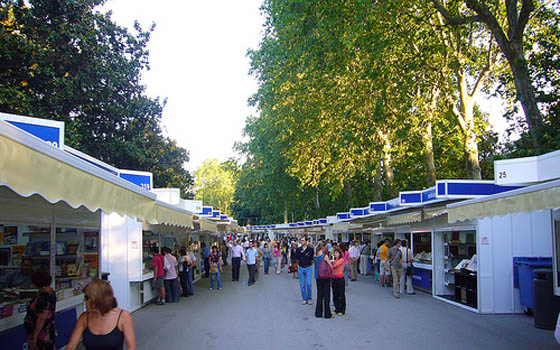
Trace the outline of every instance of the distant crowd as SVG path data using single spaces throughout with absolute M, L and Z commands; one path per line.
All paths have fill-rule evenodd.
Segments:
M 196 251 L 182 246 L 174 255 L 170 248 L 164 247 L 160 255 L 158 247 L 153 247 L 151 253 L 153 257 L 154 283 L 158 293 L 155 305 L 179 301 L 179 297 L 189 297 L 194 295 L 193 280 L 195 271 L 200 268 L 201 278 L 210 278 L 210 290 L 221 290 L 223 267 L 231 263 L 232 282 L 239 282 L 242 262 L 246 265 L 248 273 L 247 286 L 253 286 L 259 279 L 260 270 L 266 275 L 270 273 L 280 274 L 285 270 L 292 275 L 292 279 L 298 279 L 302 298 L 302 305 L 312 305 L 312 280 L 315 279 L 317 291 L 316 298 L 315 316 L 327 318 L 333 317 L 330 307 L 331 295 L 335 315 L 344 315 L 346 311 L 346 289 L 349 281 L 356 281 L 360 273 L 364 275 L 368 273 L 367 260 L 372 257 L 374 277 L 381 286 L 392 287 L 395 298 L 399 298 L 403 294 L 415 294 L 412 284 L 412 269 L 413 255 L 406 240 L 384 240 L 378 243 L 377 248 L 372 256 L 368 242 L 361 244 L 357 241 L 342 243 L 326 240 L 313 243 L 306 237 L 295 238 L 251 240 L 245 237 L 241 239 L 235 238 L 216 243 L 209 247 L 204 243 L 196 244 Z M 201 258 L 201 263 L 197 265 L 197 256 Z

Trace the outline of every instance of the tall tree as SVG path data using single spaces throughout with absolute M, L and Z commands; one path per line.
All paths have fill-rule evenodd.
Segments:
M 210 205 L 226 213 L 231 214 L 231 204 L 233 201 L 235 186 L 235 165 L 230 162 L 221 163 L 216 159 L 207 159 L 198 167 L 194 174 L 195 178 L 194 191 L 195 195 L 195 199 L 202 200 L 206 205 Z
M 64 121 L 66 130 L 66 144 L 117 167 L 153 171 L 155 186 L 180 187 L 184 196 L 188 194 L 192 181 L 190 174 L 183 168 L 188 159 L 188 152 L 163 135 L 160 125 L 164 101 L 147 97 L 140 81 L 142 71 L 149 68 L 147 46 L 153 27 L 145 31 L 136 24 L 132 32 L 115 24 L 109 14 L 101 14 L 95 10 L 104 0 L 33 0 L 27 1 L 7 0 L 0 3 L 0 111 Z
M 494 1 L 464 0 L 464 4 L 472 12 L 453 15 L 445 5 L 438 0 L 432 0 L 436 8 L 444 17 L 449 25 L 458 26 L 476 22 L 482 22 L 492 34 L 509 64 L 514 80 L 517 97 L 523 108 L 526 121 L 530 131 L 533 147 L 539 150 L 544 128 L 543 119 L 537 104 L 524 50 L 525 30 L 530 19 L 531 14 L 535 9 L 535 0 L 514 0 Z M 519 9 L 519 1 L 522 5 Z M 500 23 L 508 23 L 503 25 Z

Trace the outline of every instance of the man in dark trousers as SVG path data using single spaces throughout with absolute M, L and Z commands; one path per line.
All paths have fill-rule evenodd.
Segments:
M 243 249 L 238 243 L 237 239 L 234 239 L 230 247 L 232 259 L 232 281 L 239 281 L 240 266 L 241 260 L 244 256 Z

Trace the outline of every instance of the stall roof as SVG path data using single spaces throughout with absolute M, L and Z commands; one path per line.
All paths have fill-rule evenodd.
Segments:
M 523 212 L 527 213 L 535 210 L 540 211 L 547 209 L 555 209 L 560 207 L 560 180 L 557 180 L 549 182 L 526 187 L 481 198 L 474 199 L 448 205 L 448 222 L 451 223 L 479 218 L 498 216 Z
M 403 214 L 388 216 L 386 224 L 389 225 L 395 225 L 409 223 L 420 222 L 422 219 L 422 212 L 420 211 L 415 211 L 411 212 L 408 212 Z
M 7 186 L 19 195 L 27 198 L 36 193 L 52 204 L 62 201 L 74 208 L 82 206 L 91 211 L 102 210 L 108 213 L 115 212 L 121 215 L 125 215 L 145 220 L 151 223 L 167 223 L 175 225 L 188 225 L 189 218 L 178 208 L 169 208 L 156 202 L 156 195 L 127 181 L 104 171 L 86 161 L 73 156 L 6 122 L 0 120 L 0 186 Z M 184 215 L 187 217 L 179 220 L 176 215 Z

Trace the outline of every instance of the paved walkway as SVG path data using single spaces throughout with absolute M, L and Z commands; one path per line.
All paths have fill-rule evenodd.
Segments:
M 558 349 L 552 332 L 534 328 L 533 319 L 524 315 L 479 315 L 433 299 L 430 295 L 420 292 L 416 295 L 393 299 L 390 288 L 380 288 L 371 277 L 360 276 L 360 281 L 350 283 L 347 293 L 347 314 L 330 320 L 314 318 L 315 304 L 311 306 L 302 306 L 298 282 L 284 271 L 281 275 L 264 275 L 261 270 L 260 277 L 256 284 L 250 287 L 240 281 L 232 283 L 229 265 L 224 273 L 222 290 L 209 290 L 209 279 L 204 279 L 195 285 L 195 297 L 181 298 L 180 302 L 163 306 L 150 305 L 133 314 L 138 345 L 140 350 L 167 349 L 330 349 L 467 349 Z M 243 264 L 241 278 L 246 281 L 247 274 L 246 268 Z M 315 283 L 312 291 L 316 295 Z

